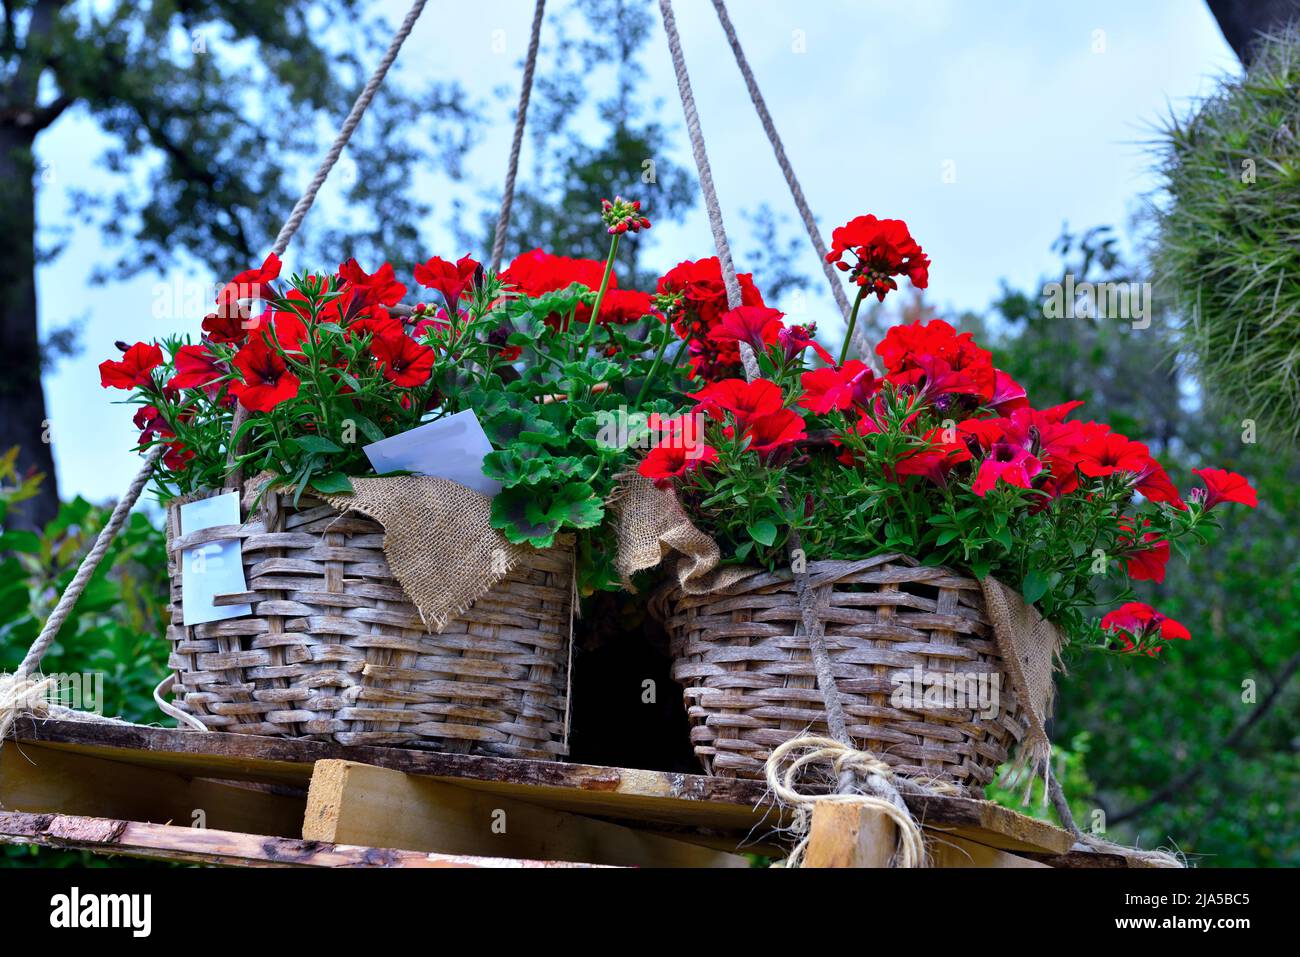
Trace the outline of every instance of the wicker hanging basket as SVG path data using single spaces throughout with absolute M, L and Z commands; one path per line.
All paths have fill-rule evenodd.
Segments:
M 268 492 L 258 512 L 241 526 L 180 537 L 179 500 L 169 507 L 168 523 L 171 587 L 170 666 L 176 671 L 175 704 L 212 730 L 327 740 L 346 745 L 381 745 L 555 760 L 567 754 L 567 688 L 571 630 L 573 549 L 569 546 L 530 552 L 486 594 L 438 634 L 430 634 L 384 559 L 384 528 L 367 517 L 303 497 L 295 508 L 291 496 Z M 248 593 L 218 598 L 217 604 L 252 604 L 252 615 L 188 627 L 182 623 L 181 552 L 200 540 L 240 538 Z
M 876 753 L 899 773 L 961 785 L 978 797 L 1026 729 L 1019 701 L 1005 676 L 978 582 L 942 568 L 923 567 L 904 555 L 884 555 L 865 560 L 811 562 L 807 568 L 852 736 L 859 748 Z M 652 606 L 670 633 L 674 679 L 683 686 L 695 752 L 709 775 L 761 779 L 765 760 L 774 747 L 805 733 L 827 734 L 825 715 L 791 574 L 756 573 L 719 593 L 688 596 L 675 582 L 656 593 Z M 969 707 L 944 707 L 953 701 L 923 694 L 927 686 L 935 696 L 943 685 L 966 688 Z

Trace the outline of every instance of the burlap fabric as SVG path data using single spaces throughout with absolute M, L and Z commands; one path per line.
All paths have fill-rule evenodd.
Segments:
M 623 485 L 614 506 L 618 534 L 617 569 L 627 585 L 636 573 L 653 568 L 665 561 L 672 561 L 670 573 L 681 591 L 691 596 L 723 592 L 745 579 L 760 573 L 760 569 L 720 565 L 722 555 L 716 542 L 693 524 L 671 490 L 662 490 L 638 475 L 623 476 Z M 1045 728 L 1054 700 L 1054 677 L 1062 644 L 1062 635 L 1014 590 L 988 577 L 980 583 L 1006 673 L 1030 724 L 1029 732 L 1019 746 L 1017 764 L 1036 769 L 1050 756 L 1050 743 Z
M 359 511 L 384 527 L 384 553 L 393 573 L 431 631 L 439 634 L 451 621 L 503 579 L 529 550 L 526 546 L 510 544 L 491 524 L 491 498 L 455 482 L 424 476 L 352 478 L 353 494 L 323 496 L 335 509 Z

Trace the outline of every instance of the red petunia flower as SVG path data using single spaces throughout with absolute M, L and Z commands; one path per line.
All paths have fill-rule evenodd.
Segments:
M 1091 477 L 1106 477 L 1121 471 L 1137 475 L 1152 462 L 1147 447 L 1118 433 L 1109 432 L 1083 442 L 1077 449 L 1077 464 L 1082 473 Z
M 816 325 L 813 323 L 783 328 L 778 332 L 777 340 L 784 352 L 785 361 L 789 363 L 800 357 L 806 348 L 812 348 L 817 356 L 828 365 L 834 365 L 834 360 L 830 353 L 815 340 Z
M 669 443 L 654 446 L 638 466 L 639 474 L 654 481 L 655 485 L 660 488 L 670 488 L 673 478 L 681 478 L 693 470 L 710 463 L 717 461 L 718 455 L 716 450 L 706 445 L 698 445 L 688 448 L 682 443 Z
M 781 410 L 784 403 L 780 387 L 767 379 L 756 379 L 750 382 L 740 379 L 725 379 L 711 384 L 701 391 L 690 396 L 697 401 L 696 411 L 704 413 L 715 419 L 722 420 L 728 412 L 742 425 L 759 418 L 772 415 Z
M 162 458 L 162 464 L 170 471 L 177 472 L 185 470 L 190 462 L 195 458 L 195 453 L 179 442 L 167 443 L 165 452 Z
M 1042 470 L 1042 463 L 1024 448 L 1006 441 L 1000 441 L 993 444 L 989 454 L 981 463 L 975 480 L 972 484 L 972 491 L 982 498 L 1001 481 L 1009 485 L 1027 489 L 1032 487 L 1032 481 Z
M 175 374 L 166 382 L 169 387 L 177 389 L 187 389 L 205 386 L 223 377 L 226 373 L 218 358 L 203 345 L 186 345 L 179 348 L 174 356 Z
M 946 487 L 948 475 L 954 467 L 961 463 L 971 461 L 972 457 L 967 445 L 959 440 L 948 442 L 944 441 L 945 428 L 935 427 L 925 434 L 928 447 L 906 454 L 895 463 L 894 470 L 897 475 L 916 475 L 924 477 L 940 488 Z
M 994 369 L 995 379 L 993 394 L 989 402 L 990 407 L 1000 416 L 1007 416 L 1016 410 L 1030 407 L 1025 388 L 1014 381 L 1011 376 L 1001 370 Z
M 749 419 L 741 426 L 743 430 L 742 435 L 748 442 L 747 450 L 763 455 L 769 455 L 807 438 L 804 420 L 798 413 L 791 409 L 781 409 L 780 411 L 767 415 Z
M 880 383 L 867 365 L 859 360 L 849 360 L 841 368 L 824 368 L 804 372 L 801 376 L 803 394 L 796 404 L 818 415 L 824 415 L 835 409 L 844 411 L 856 405 L 865 409 L 870 399 L 879 391 Z
M 391 264 L 385 262 L 372 274 L 367 274 L 354 257 L 339 266 L 338 277 L 343 282 L 341 299 L 346 301 L 346 311 L 353 311 L 363 308 L 381 305 L 392 306 L 398 303 L 406 293 L 407 287 L 396 279 L 395 272 Z
M 170 436 L 174 434 L 170 425 L 161 414 L 159 409 L 152 405 L 146 405 L 138 409 L 133 417 L 133 424 L 140 430 L 139 443 L 142 447 L 155 438 Z
M 911 235 L 905 222 L 898 220 L 879 220 L 873 214 L 855 218 L 832 232 L 832 248 L 825 259 L 850 275 L 850 280 L 883 301 L 887 293 L 898 288 L 895 276 L 906 275 L 917 289 L 927 288 L 929 260 Z M 856 262 L 851 265 L 843 260 L 846 252 L 854 253 Z
M 742 306 L 723 314 L 719 322 L 708 331 L 708 339 L 717 342 L 747 343 L 755 353 L 764 353 L 768 345 L 777 343 L 779 333 L 784 327 L 782 321 L 783 314 L 778 310 L 765 307 Z
M 1166 567 L 1170 557 L 1170 544 L 1155 533 L 1144 533 L 1141 539 L 1142 543 L 1148 546 L 1126 557 L 1126 567 L 1129 577 L 1135 580 L 1146 580 L 1162 584 L 1165 578 Z M 1118 525 L 1122 531 L 1120 542 L 1125 548 L 1132 547 L 1136 542 L 1136 533 L 1129 519 L 1121 518 Z M 1150 526 L 1150 520 L 1144 520 L 1143 528 Z
M 435 255 L 424 263 L 415 266 L 414 273 L 415 280 L 423 286 L 438 290 L 443 296 L 449 310 L 457 311 L 458 302 L 466 290 L 472 286 L 476 275 L 482 266 L 475 260 L 466 254 L 454 264 Z
M 1207 511 L 1222 502 L 1227 502 L 1243 504 L 1251 508 L 1257 507 L 1258 502 L 1256 492 L 1245 477 L 1233 472 L 1211 468 L 1192 470 L 1205 483 L 1204 498 L 1204 507 Z M 1203 494 L 1198 490 L 1197 494 L 1198 498 Z
M 349 324 L 345 330 L 345 337 L 349 339 L 369 335 L 376 339 L 405 336 L 405 330 L 401 321 L 386 312 L 375 316 L 365 315 Z M 423 324 L 418 322 L 413 332 L 419 338 L 432 322 L 426 319 Z
M 243 302 L 266 299 L 268 290 L 262 289 L 279 276 L 281 268 L 281 261 L 275 253 L 270 253 L 260 267 L 240 272 L 220 289 L 216 298 L 217 316 L 223 319 L 248 318 Z
M 371 349 L 385 377 L 400 387 L 407 388 L 417 387 L 427 382 L 431 374 L 434 361 L 434 352 L 432 348 L 422 345 L 404 334 L 397 336 L 382 336 L 372 341 Z
M 1111 632 L 1124 643 L 1125 650 L 1132 650 L 1145 640 L 1190 640 L 1190 633 L 1182 624 L 1158 612 L 1150 606 L 1140 602 L 1130 602 L 1104 616 L 1100 627 Z M 1152 654 L 1159 652 L 1161 648 L 1157 645 L 1150 648 Z
M 252 411 L 269 412 L 282 402 L 292 398 L 298 394 L 300 381 L 289 369 L 283 357 L 263 339 L 253 339 L 234 356 L 233 365 L 242 374 L 242 379 L 233 379 L 229 390 L 244 407 Z
M 129 390 L 149 384 L 152 380 L 151 371 L 164 363 L 163 351 L 155 344 L 139 342 L 124 350 L 125 354 L 120 361 L 106 360 L 99 365 L 102 387 Z

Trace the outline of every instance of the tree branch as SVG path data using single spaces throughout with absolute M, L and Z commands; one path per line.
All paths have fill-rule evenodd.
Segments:
M 1300 653 L 1296 653 L 1287 663 L 1263 701 L 1255 709 L 1247 719 L 1242 722 L 1213 749 L 1212 756 L 1198 763 L 1141 803 L 1109 819 L 1109 825 L 1118 824 L 1140 816 L 1167 800 L 1200 777 L 1220 752 L 1233 751 L 1245 736 L 1265 715 L 1277 701 L 1300 667 Z

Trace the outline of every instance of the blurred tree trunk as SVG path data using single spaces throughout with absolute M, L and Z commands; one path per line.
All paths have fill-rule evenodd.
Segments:
M 1252 46 L 1259 35 L 1285 26 L 1290 22 L 1300 20 L 1300 0 L 1207 0 L 1208 5 L 1227 41 L 1244 65 L 1249 65 Z
M 18 445 L 18 467 L 21 473 L 30 469 L 46 474 L 39 496 L 21 504 L 4 522 L 11 527 L 38 528 L 54 517 L 58 507 L 58 493 L 51 446 L 47 438 L 47 415 L 41 380 L 41 352 L 38 333 L 35 273 L 35 203 L 33 145 L 37 124 L 34 115 L 20 112 L 0 118 L 0 229 L 5 237 L 6 252 L 0 260 L 0 453 Z

